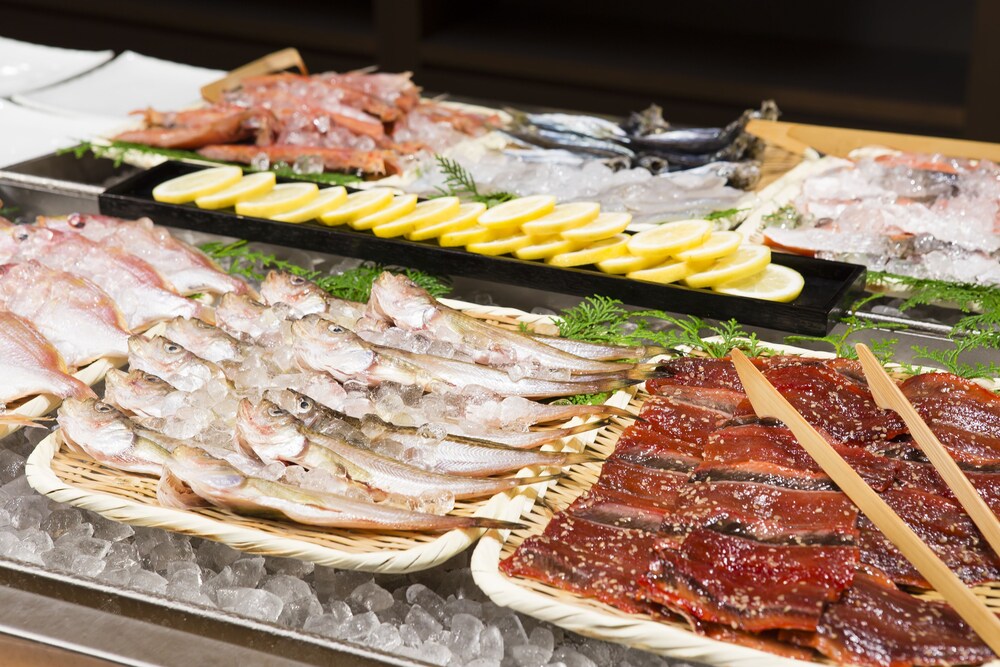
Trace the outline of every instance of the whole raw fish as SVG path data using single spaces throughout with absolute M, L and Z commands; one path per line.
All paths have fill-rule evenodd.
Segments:
M 241 294 L 253 294 L 252 290 L 243 280 L 227 274 L 214 262 L 202 252 L 174 238 L 165 228 L 155 226 L 150 219 L 127 220 L 101 215 L 74 213 L 67 216 L 51 218 L 40 217 L 37 224 L 64 232 L 77 233 L 105 247 L 114 248 L 145 260 L 167 279 L 180 294 L 192 294 L 202 292 L 220 294 L 230 292 Z
M 57 419 L 64 437 L 72 444 L 76 445 L 100 463 L 122 470 L 158 475 L 169 455 L 169 449 L 179 444 L 158 433 L 140 427 L 115 407 L 93 398 L 81 399 L 69 398 L 61 405 Z
M 216 324 L 231 335 L 244 339 L 248 339 L 258 344 L 271 345 L 281 341 L 283 334 L 287 329 L 286 323 L 293 314 L 289 306 L 281 304 L 271 307 L 246 296 L 230 293 L 223 296 L 217 305 L 215 311 Z
M 456 499 L 482 497 L 520 486 L 550 479 L 545 477 L 527 477 L 488 479 L 474 479 L 428 472 L 354 445 L 342 438 L 326 436 L 308 429 L 292 415 L 269 401 L 263 400 L 256 405 L 244 399 L 240 405 L 237 417 L 237 441 L 246 450 L 252 451 L 265 462 L 280 461 L 299 464 L 307 468 L 320 468 L 335 473 L 342 470 L 352 480 L 393 495 L 419 499 L 447 493 Z
M 477 385 L 499 394 L 532 398 L 542 398 L 611 391 L 640 382 L 641 378 L 634 379 L 617 375 L 595 379 L 589 378 L 576 382 L 523 378 L 514 381 L 507 373 L 490 367 L 426 355 L 416 354 L 369 344 L 351 332 L 316 315 L 311 315 L 292 323 L 292 343 L 298 362 L 306 367 L 327 372 L 340 381 L 352 379 L 374 386 L 387 381 L 418 385 L 426 389 Z
M 514 471 L 530 466 L 560 467 L 593 459 L 588 455 L 560 452 L 543 452 L 507 447 L 486 441 L 441 433 L 437 436 L 428 429 L 393 425 L 371 414 L 365 422 L 331 410 L 296 392 L 290 390 L 281 392 L 269 392 L 268 397 L 274 399 L 276 404 L 303 422 L 310 430 L 333 437 L 360 439 L 357 435 L 366 436 L 362 431 L 375 427 L 381 432 L 371 437 L 372 449 L 383 453 L 396 450 L 378 447 L 380 442 L 391 441 L 400 445 L 403 458 L 388 453 L 393 458 L 435 473 L 475 477 L 481 477 Z
M 0 307 L 14 313 L 28 321 L 57 349 L 69 367 L 77 368 L 101 358 L 125 358 L 128 352 L 127 342 L 129 336 L 124 318 L 113 300 L 98 287 L 86 279 L 46 267 L 34 260 L 23 263 L 0 265 Z
M 559 336 L 552 336 L 540 334 L 530 334 L 533 338 L 545 344 L 571 354 L 589 359 L 610 361 L 617 360 L 644 360 L 664 354 L 669 350 L 665 348 L 656 346 L 624 346 L 583 341 Z
M 25 397 L 40 394 L 46 394 L 64 398 L 72 396 L 77 398 L 94 397 L 94 393 L 87 385 L 70 375 L 64 360 L 57 350 L 47 339 L 25 320 L 9 311 L 0 309 L 0 366 L 3 370 L 0 385 L 0 404 L 7 404 Z
M 202 315 L 202 306 L 197 302 L 178 295 L 173 288 L 150 264 L 139 258 L 115 248 L 105 248 L 78 234 L 67 233 L 32 225 L 22 225 L 0 233 L 0 255 L 8 252 L 6 261 L 25 261 L 34 259 L 54 269 L 65 271 L 87 278 L 100 287 L 114 300 L 123 314 L 130 330 L 137 330 L 156 322 L 178 316 L 193 317 Z
M 345 300 L 334 297 L 321 288 L 315 283 L 303 277 L 281 271 L 270 271 L 263 282 L 260 290 L 261 296 L 265 303 L 272 306 L 281 303 L 288 305 L 298 318 L 310 314 L 321 314 L 340 325 L 353 330 L 358 320 L 364 315 L 365 304 Z
M 162 336 L 180 345 L 203 359 L 216 363 L 227 361 L 241 361 L 247 354 L 247 346 L 220 328 L 207 323 L 201 320 L 179 317 L 167 322 Z
M 634 365 L 587 359 L 550 346 L 535 337 L 495 326 L 440 304 L 435 298 L 405 276 L 384 272 L 373 283 L 367 311 L 367 317 L 387 320 L 407 331 L 424 333 L 433 339 L 444 341 L 481 364 L 502 368 L 519 364 L 544 368 L 567 369 L 574 374 L 622 373 L 635 368 Z
M 211 381 L 215 381 L 228 385 L 228 380 L 222 368 L 195 355 L 181 346 L 161 336 L 149 338 L 139 335 L 134 335 L 128 339 L 128 359 L 131 368 L 145 371 L 161 378 L 177 389 L 188 392 L 198 390 Z
M 118 369 L 110 369 L 104 377 L 105 387 L 104 401 L 141 419 L 165 419 L 173 416 L 174 412 L 167 398 L 179 390 L 157 376 L 138 369 L 133 369 L 126 373 Z
M 383 505 L 355 500 L 341 495 L 304 489 L 287 484 L 247 476 L 226 462 L 212 457 L 199 449 L 181 446 L 175 449 L 166 464 L 169 473 L 189 487 L 192 492 L 215 506 L 243 513 L 281 516 L 302 524 L 338 528 L 438 531 L 459 528 L 510 528 L 518 526 L 506 521 L 475 517 L 443 516 L 414 512 Z

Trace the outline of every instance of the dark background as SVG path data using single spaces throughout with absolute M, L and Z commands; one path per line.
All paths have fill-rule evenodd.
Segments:
M 720 124 L 766 98 L 776 98 L 787 120 L 1000 141 L 1000 0 L 842 0 L 838 2 L 693 0 L 683 2 L 495 0 L 362 0 L 277 2 L 258 0 L 172 0 L 168 2 L 105 0 L 0 0 L 0 35 L 67 47 L 128 49 L 190 64 L 229 69 L 286 46 L 299 47 L 312 71 L 342 70 L 376 63 L 386 70 L 411 70 L 425 90 L 505 102 L 624 114 L 658 102 L 670 121 L 687 124 Z

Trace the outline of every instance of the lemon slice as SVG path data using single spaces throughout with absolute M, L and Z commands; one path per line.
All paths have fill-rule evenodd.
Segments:
M 631 221 L 632 216 L 627 213 L 616 212 L 612 213 L 603 213 L 587 224 L 573 229 L 567 229 L 561 232 L 562 238 L 569 240 L 580 245 L 612 237 L 624 231 Z
M 316 197 L 310 202 L 298 208 L 272 216 L 272 219 L 284 222 L 300 223 L 316 219 L 344 203 L 347 198 L 346 188 L 339 186 L 321 189 Z
M 697 268 L 701 268 L 711 264 L 715 260 L 733 254 L 738 250 L 743 241 L 742 235 L 734 231 L 718 231 L 710 234 L 706 241 L 699 246 L 675 254 L 674 257 L 679 260 L 688 262 Z
M 688 286 L 697 288 L 712 287 L 724 283 L 744 279 L 761 271 L 770 263 L 770 250 L 767 246 L 757 245 L 743 245 L 734 253 L 718 260 L 707 270 L 690 275 L 684 281 Z
M 194 202 L 202 209 L 218 209 L 232 207 L 241 201 L 261 196 L 271 191 L 275 185 L 275 174 L 271 172 L 260 172 L 245 176 L 236 183 L 217 192 L 197 198 Z
M 549 258 L 545 261 L 553 266 L 564 267 L 569 267 L 593 264 L 627 253 L 628 236 L 623 234 L 599 241 L 584 249 L 558 254 Z
M 320 217 L 321 222 L 331 226 L 343 224 L 355 218 L 366 216 L 389 205 L 393 198 L 392 190 L 376 188 L 369 190 L 352 193 L 346 199 L 344 203 Z
M 417 203 L 417 194 L 396 195 L 388 205 L 370 214 L 347 221 L 349 225 L 356 230 L 367 230 L 394 220 L 413 211 Z
M 611 274 L 625 274 L 649 268 L 661 262 L 659 258 L 635 256 L 630 254 L 625 254 L 597 262 L 597 267 L 603 272 Z
M 446 220 L 458 212 L 461 203 L 457 197 L 443 197 L 418 203 L 411 212 L 394 220 L 372 227 L 373 232 L 377 237 L 387 238 L 401 236 L 409 233 L 421 224 L 432 224 Z
M 156 186 L 151 193 L 156 201 L 177 204 L 189 202 L 231 186 L 240 181 L 243 176 L 242 168 L 234 166 L 222 166 L 198 171 L 168 180 Z
M 583 226 L 598 217 L 600 210 L 600 204 L 589 202 L 577 202 L 555 206 L 550 213 L 543 216 L 522 224 L 521 228 L 524 233 L 533 236 L 546 236 L 559 233 L 563 231 Z
M 637 280 L 656 283 L 665 284 L 676 282 L 684 278 L 693 272 L 688 263 L 681 261 L 669 261 L 658 266 L 651 268 L 633 271 L 626 274 L 626 277 Z
M 316 197 L 319 189 L 315 183 L 283 183 L 275 186 L 267 192 L 254 198 L 242 200 L 236 203 L 236 213 L 242 215 L 266 218 L 302 207 Z
M 441 235 L 439 239 L 439 245 L 445 247 L 466 246 L 473 243 L 481 243 L 496 239 L 498 235 L 497 231 L 478 225 L 473 226 L 460 230 L 448 232 Z
M 800 273 L 788 267 L 772 263 L 761 271 L 744 279 L 726 282 L 712 287 L 714 291 L 725 294 L 748 297 L 781 302 L 789 302 L 798 297 L 804 286 L 804 279 Z
M 710 222 L 702 220 L 687 220 L 663 224 L 657 227 L 643 231 L 633 235 L 628 245 L 629 252 L 634 255 L 665 258 L 669 256 L 700 245 L 712 233 L 712 226 Z
M 546 259 L 555 255 L 569 252 L 579 247 L 577 244 L 562 238 L 558 235 L 554 235 L 543 239 L 532 237 L 532 244 L 519 249 L 514 252 L 514 255 L 521 259 L 528 260 L 533 260 Z
M 436 223 L 417 227 L 412 231 L 406 234 L 407 238 L 414 241 L 421 241 L 436 238 L 446 233 L 466 229 L 475 225 L 478 218 L 486 209 L 485 204 L 479 203 L 461 204 L 456 215 Z
M 555 197 L 547 195 L 536 195 L 516 199 L 500 204 L 488 210 L 480 216 L 479 223 L 485 227 L 503 231 L 508 230 L 512 231 L 527 222 L 543 216 L 553 210 L 556 201 Z
M 517 234 L 486 241 L 466 244 L 466 250 L 473 253 L 493 256 L 513 253 L 519 249 L 530 245 L 533 241 L 532 237 L 521 234 Z

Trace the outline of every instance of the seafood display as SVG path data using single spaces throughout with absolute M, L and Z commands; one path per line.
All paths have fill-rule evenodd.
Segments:
M 482 133 L 498 119 L 490 114 L 467 111 L 435 101 L 422 99 L 409 73 L 329 72 L 310 76 L 289 74 L 266 75 L 244 79 L 239 89 L 227 92 L 221 102 L 198 109 L 174 112 L 142 111 L 144 128 L 118 134 L 118 140 L 167 148 L 194 149 L 211 159 L 249 164 L 261 169 L 282 161 L 304 172 L 343 171 L 374 175 L 397 174 L 416 152 L 440 150 L 464 138 Z
M 803 181 L 797 193 L 780 209 L 763 217 L 760 233 L 767 244 L 786 251 L 863 264 L 872 269 L 916 277 L 955 282 L 1000 285 L 1000 266 L 997 261 L 1000 239 L 996 226 L 1000 193 L 1000 169 L 989 161 L 868 150 L 856 152 L 854 159 L 824 158 Z
M 273 271 L 261 284 L 266 304 L 234 290 L 223 295 L 213 312 L 214 324 L 176 316 L 155 336 L 132 335 L 128 340 L 129 371 L 109 371 L 103 398 L 67 399 L 57 417 L 66 440 L 109 468 L 159 477 L 158 500 L 171 507 L 213 506 L 324 527 L 436 531 L 467 527 L 511 527 L 500 520 L 449 515 L 456 501 L 480 498 L 557 477 L 562 466 L 590 459 L 588 455 L 538 450 L 542 445 L 605 425 L 607 416 L 624 414 L 620 409 L 599 405 L 545 405 L 528 399 L 618 389 L 658 375 L 655 365 L 641 363 L 642 356 L 657 349 L 596 348 L 597 355 L 619 359 L 592 359 L 547 345 L 535 336 L 503 329 L 449 309 L 406 278 L 384 272 L 375 282 L 367 305 L 335 299 L 303 278 Z M 529 465 L 549 474 L 512 476 Z M 551 427 L 575 416 L 585 421 L 575 426 Z
M 695 633 L 802 659 L 822 655 L 843 664 L 876 665 L 981 664 L 995 656 L 947 604 L 913 596 L 898 587 L 926 590 L 930 585 L 832 483 L 782 424 L 755 417 L 732 363 L 726 359 L 682 358 L 662 363 L 663 376 L 646 382 L 650 393 L 635 421 L 624 430 L 593 487 L 551 520 L 542 534 L 527 538 L 500 566 L 508 576 L 529 578 L 637 614 L 687 623 Z M 876 406 L 856 361 L 777 356 L 754 359 L 761 372 L 959 577 L 969 585 L 1000 580 L 1000 562 L 915 445 L 898 415 Z M 1000 398 L 978 385 L 945 372 L 908 377 L 900 387 L 997 513 L 996 471 L 1000 458 L 994 431 Z

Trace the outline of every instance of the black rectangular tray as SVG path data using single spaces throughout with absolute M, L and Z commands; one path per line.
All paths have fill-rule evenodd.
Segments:
M 841 314 L 864 289 L 864 266 L 775 253 L 771 260 L 799 271 L 806 279 L 802 294 L 789 304 L 726 295 L 674 285 L 646 283 L 585 268 L 557 268 L 538 261 L 527 261 L 509 257 L 489 257 L 470 253 L 460 248 L 443 248 L 432 242 L 415 242 L 400 238 L 382 239 L 367 231 L 357 231 L 346 226 L 328 227 L 315 222 L 295 224 L 237 215 L 231 210 L 201 210 L 193 204 L 180 205 L 160 203 L 152 198 L 152 189 L 164 181 L 205 167 L 177 162 L 166 162 L 107 189 L 99 198 L 101 213 L 124 218 L 150 217 L 159 224 L 373 261 L 382 264 L 415 268 L 436 273 L 468 277 L 580 296 L 601 295 L 618 299 L 627 304 L 722 320 L 734 318 L 743 324 L 811 335 L 826 335 Z

